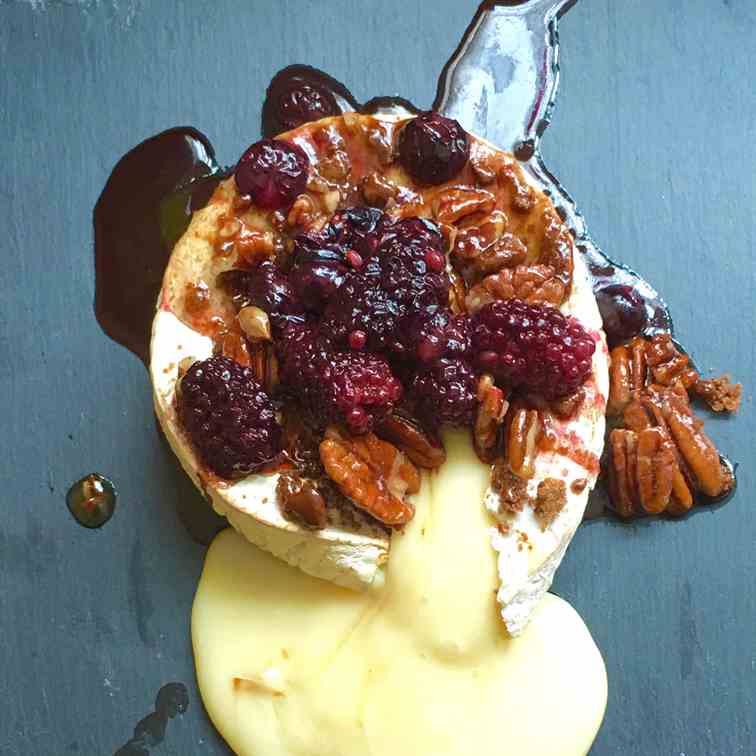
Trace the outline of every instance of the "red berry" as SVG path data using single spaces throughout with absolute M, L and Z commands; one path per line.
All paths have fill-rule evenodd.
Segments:
M 442 184 L 456 176 L 466 165 L 469 155 L 469 142 L 467 134 L 457 121 L 446 118 L 435 112 L 429 111 L 420 114 L 405 125 L 400 134 L 398 148 L 400 162 L 409 175 L 419 184 L 432 185 Z
M 495 377 L 510 386 L 522 388 L 550 399 L 569 395 L 587 380 L 591 373 L 591 358 L 595 350 L 595 341 L 578 322 L 561 314 L 555 307 L 539 304 L 527 304 L 519 300 L 513 299 L 502 302 L 494 302 L 483 307 L 473 318 L 473 344 L 476 355 L 476 363 L 480 369 L 493 373 Z
M 289 206 L 299 194 L 303 192 L 307 184 L 309 161 L 304 151 L 297 145 L 277 139 L 266 139 L 253 144 L 241 157 L 235 171 L 235 180 L 240 193 L 251 197 L 252 201 L 260 208 L 273 210 Z

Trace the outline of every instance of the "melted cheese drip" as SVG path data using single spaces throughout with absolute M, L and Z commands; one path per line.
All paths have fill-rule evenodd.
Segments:
M 220 534 L 210 548 L 193 607 L 192 632 L 198 680 L 204 703 L 215 725 L 238 756 L 529 756 L 579 756 L 587 753 L 602 721 L 607 693 L 604 663 L 583 621 L 566 602 L 547 594 L 523 637 L 508 638 L 496 610 L 497 564 L 489 543 L 491 522 L 481 503 L 488 481 L 488 469 L 477 463 L 466 433 L 447 436 L 448 460 L 439 473 L 425 478 L 413 523 L 393 537 L 391 560 L 384 583 L 361 595 L 308 576 L 249 544 L 231 529 Z

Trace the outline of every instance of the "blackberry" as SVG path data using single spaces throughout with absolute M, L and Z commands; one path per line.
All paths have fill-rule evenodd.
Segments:
M 576 320 L 564 316 L 555 307 L 539 304 L 528 304 L 516 299 L 502 302 L 493 302 L 483 307 L 473 318 L 473 341 L 477 366 L 512 387 L 520 387 L 549 399 L 559 398 L 571 394 L 588 379 L 591 373 L 591 358 L 595 350 L 595 341 Z
M 248 305 L 254 305 L 267 312 L 274 328 L 279 329 L 291 320 L 300 321 L 304 316 L 304 309 L 292 286 L 274 262 L 267 260 L 251 270 L 234 269 L 220 273 L 217 280 L 221 288 L 229 294 L 237 310 Z
M 257 206 L 264 209 L 274 210 L 290 206 L 295 198 L 305 190 L 308 176 L 309 161 L 305 152 L 297 145 L 277 139 L 266 139 L 253 144 L 241 157 L 235 170 L 235 179 L 239 192 L 243 195 L 248 195 Z
M 379 356 L 365 352 L 335 350 L 309 326 L 289 325 L 278 344 L 281 381 L 289 392 L 319 425 L 324 426 L 333 423 L 345 424 L 352 433 L 359 434 L 369 432 L 374 425 L 389 413 L 402 396 L 402 386 L 386 361 Z
M 453 358 L 442 358 L 429 368 L 418 373 L 411 380 L 408 391 L 410 398 L 414 400 L 417 415 L 431 427 L 446 425 L 458 427 L 469 427 L 474 424 L 477 410 L 477 391 L 478 375 L 470 363 L 463 359 Z
M 648 313 L 645 300 L 639 292 L 631 286 L 619 284 L 613 284 L 599 288 L 596 292 L 596 298 L 610 349 L 640 334 L 648 323 Z
M 282 435 L 270 398 L 255 378 L 251 370 L 224 356 L 216 356 L 194 363 L 180 381 L 180 389 L 177 395 L 178 418 L 204 464 L 223 478 L 235 478 L 255 472 L 278 455 L 282 447 Z
M 393 348 L 397 343 L 398 325 L 401 319 L 410 312 L 442 307 L 448 304 L 449 280 L 445 270 L 439 271 L 428 265 L 428 253 L 440 253 L 442 237 L 433 223 L 419 219 L 382 226 L 378 243 L 374 253 L 368 255 L 359 268 L 348 273 L 343 283 L 326 307 L 321 326 L 322 332 L 339 343 L 346 344 L 354 330 L 366 334 L 368 348 L 372 351 L 382 351 Z
M 434 185 L 445 183 L 462 171 L 468 161 L 469 153 L 469 142 L 467 134 L 456 120 L 448 119 L 433 111 L 428 111 L 407 122 L 399 136 L 398 149 L 400 162 L 409 175 L 419 184 Z
M 427 309 L 409 313 L 400 320 L 397 329 L 397 338 L 393 349 L 395 356 L 414 363 L 431 364 L 442 357 L 469 357 L 471 346 L 470 321 L 467 316 L 454 316 L 449 308 L 441 307 Z

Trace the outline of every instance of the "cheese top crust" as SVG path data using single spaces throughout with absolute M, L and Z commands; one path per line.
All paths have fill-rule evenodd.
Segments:
M 337 208 L 386 201 L 386 212 L 396 217 L 422 216 L 464 231 L 484 209 L 500 211 L 505 216 L 507 232 L 519 238 L 528 249 L 528 261 L 537 264 L 558 250 L 571 269 L 571 284 L 560 309 L 578 320 L 596 339 L 592 375 L 577 413 L 565 421 L 554 420 L 550 432 L 559 441 L 551 451 L 538 453 L 534 474 L 527 484 L 527 500 L 535 500 L 539 483 L 550 478 L 565 482 L 566 502 L 545 528 L 532 505 L 513 512 L 502 506 L 499 492 L 490 485 L 481 503 L 491 520 L 490 541 L 497 555 L 500 586 L 497 596 L 505 623 L 512 634 L 521 631 L 548 586 L 585 509 L 588 494 L 595 483 L 604 435 L 604 411 L 608 386 L 608 355 L 588 274 L 570 236 L 547 197 L 524 172 L 514 158 L 471 135 L 471 158 L 463 172 L 448 184 L 429 188 L 417 187 L 390 155 L 401 120 L 349 114 L 305 125 L 283 136 L 306 151 L 312 166 L 306 202 L 293 206 L 287 217 L 262 212 L 240 199 L 232 178 L 221 183 L 206 207 L 194 214 L 191 224 L 176 246 L 167 269 L 153 325 L 150 368 L 156 413 L 169 441 L 186 472 L 219 512 L 248 540 L 309 574 L 353 589 L 383 581 L 382 568 L 389 556 L 391 538 L 383 527 L 358 511 L 330 511 L 328 525 L 320 530 L 307 529 L 283 516 L 277 498 L 278 472 L 253 475 L 234 481 L 222 481 L 203 467 L 178 421 L 174 400 L 181 362 L 187 358 L 199 360 L 212 356 L 224 338 L 224 326 L 235 317 L 228 298 L 214 284 L 217 274 L 280 248 L 280 230 L 329 217 Z

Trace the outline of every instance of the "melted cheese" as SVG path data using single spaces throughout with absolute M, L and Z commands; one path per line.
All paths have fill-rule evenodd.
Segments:
M 404 532 L 395 534 L 386 579 L 359 594 L 310 577 L 252 546 L 231 530 L 221 533 L 210 548 L 193 608 L 192 631 L 198 680 L 207 711 L 238 756 L 498 756 L 577 756 L 587 753 L 603 718 L 606 700 L 606 677 L 602 658 L 581 619 L 568 604 L 549 594 L 541 602 L 525 635 L 514 640 L 505 633 L 496 610 L 497 560 L 489 545 L 490 516 L 482 505 L 489 470 L 476 462 L 467 434 L 450 434 L 445 438 L 450 460 L 437 474 L 426 476 L 421 493 L 416 497 L 417 515 Z

